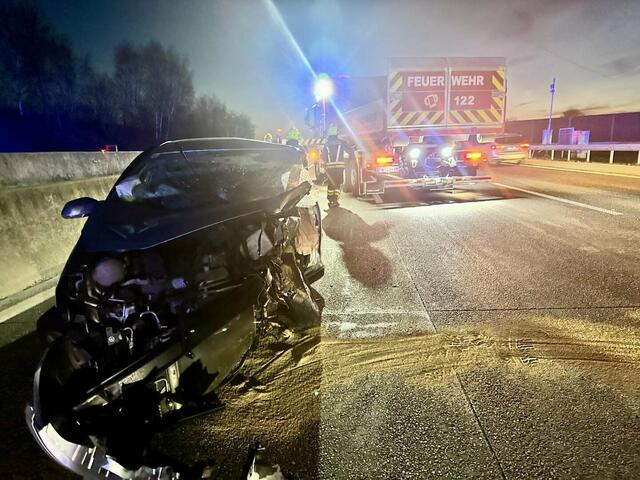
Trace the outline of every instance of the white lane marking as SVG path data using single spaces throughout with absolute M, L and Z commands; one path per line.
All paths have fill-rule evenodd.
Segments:
M 380 195 L 378 194 L 374 194 L 373 197 L 375 203 L 378 204 L 384 203 Z
M 553 200 L 571 205 L 596 211 L 607 214 L 617 216 L 623 215 L 623 213 L 594 206 L 578 202 L 563 198 L 545 194 L 508 185 L 495 182 L 493 182 L 495 185 L 513 190 L 548 199 Z
M 535 168 L 553 170 L 557 171 L 572 172 L 599 175 L 629 178 L 640 180 L 640 175 L 633 175 L 617 173 L 590 171 L 578 169 L 571 169 L 558 167 L 542 166 L 537 165 L 517 164 L 508 164 L 514 166 L 518 166 L 530 168 Z
M 356 329 L 361 328 L 366 329 L 389 328 L 396 326 L 399 322 L 381 322 L 370 324 L 362 324 L 353 322 L 343 321 L 330 321 L 325 323 L 328 326 L 340 327 L 338 328 L 342 331 L 347 331 Z
M 325 308 L 323 311 L 323 315 L 336 316 L 342 316 L 373 315 L 421 315 L 428 316 L 428 312 L 421 310 L 372 310 L 364 311 L 366 310 L 356 311 L 333 311 Z
M 30 297 L 12 306 L 0 311 L 0 323 L 2 323 L 45 301 L 55 295 L 55 287 L 50 288 Z

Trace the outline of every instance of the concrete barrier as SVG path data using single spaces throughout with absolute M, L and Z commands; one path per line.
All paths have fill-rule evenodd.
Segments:
M 119 174 L 140 152 L 52 152 L 26 153 L 0 153 L 0 188 L 8 187 L 37 185 L 115 175 Z
M 13 295 L 24 289 L 58 275 L 80 233 L 84 220 L 65 220 L 59 214 L 65 202 L 85 195 L 103 200 L 117 177 L 112 176 L 29 187 L 23 187 L 0 190 L 0 277 L 0 299 Z
M 0 154 L 0 253 L 0 301 L 58 275 L 80 233 L 84 220 L 65 220 L 59 215 L 66 201 L 83 196 L 104 199 L 119 174 L 139 152 L 99 153 L 81 152 L 77 153 L 56 153 Z

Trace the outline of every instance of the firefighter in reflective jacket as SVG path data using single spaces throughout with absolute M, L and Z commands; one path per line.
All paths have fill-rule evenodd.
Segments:
M 335 207 L 339 206 L 339 200 L 344 173 L 345 163 L 345 158 L 348 154 L 346 146 L 338 137 L 338 130 L 336 125 L 332 124 L 328 127 L 327 136 L 327 140 L 323 148 L 322 155 L 322 159 L 327 177 L 328 188 L 327 191 L 327 198 L 329 202 L 329 207 Z
M 300 145 L 299 143 L 300 139 L 300 133 L 298 129 L 294 127 L 290 128 L 287 134 L 286 141 L 286 145 L 297 147 L 301 146 Z
M 286 145 L 291 146 L 295 148 L 299 151 L 300 155 L 301 163 L 307 169 L 307 161 L 305 149 L 300 145 L 300 133 L 297 128 L 293 127 L 288 131 L 286 139 Z

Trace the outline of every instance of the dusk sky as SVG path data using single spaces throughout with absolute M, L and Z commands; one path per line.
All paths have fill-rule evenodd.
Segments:
M 640 0 L 592 0 L 360 1 L 353 0 L 307 1 L 275 1 L 289 29 L 316 71 L 337 75 L 385 75 L 389 57 L 502 56 L 507 57 L 508 99 L 507 114 L 509 118 L 537 118 L 548 114 L 548 84 L 553 76 L 557 77 L 556 113 L 575 107 L 590 114 L 640 110 Z M 311 76 L 283 30 L 270 14 L 266 0 L 229 0 L 211 1 L 148 0 L 106 1 L 39 0 L 45 19 L 70 40 L 78 54 L 89 54 L 97 68 L 111 69 L 114 46 L 125 41 L 138 44 L 154 39 L 188 57 L 197 93 L 213 93 L 234 109 L 249 114 L 257 127 L 257 135 L 276 127 L 303 126 L 304 109 L 312 103 Z

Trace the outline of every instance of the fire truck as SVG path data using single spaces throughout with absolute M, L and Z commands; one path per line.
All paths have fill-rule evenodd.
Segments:
M 346 163 L 344 188 L 355 195 L 380 194 L 393 188 L 453 189 L 458 185 L 490 180 L 488 176 L 481 174 L 488 157 L 482 140 L 504 133 L 504 126 L 507 86 L 506 79 L 506 63 L 504 58 L 484 57 L 456 58 L 415 58 L 389 59 L 388 75 L 380 77 L 341 77 L 335 80 L 336 97 L 334 103 L 341 114 L 333 113 L 341 125 L 341 139 L 353 147 L 355 154 Z

